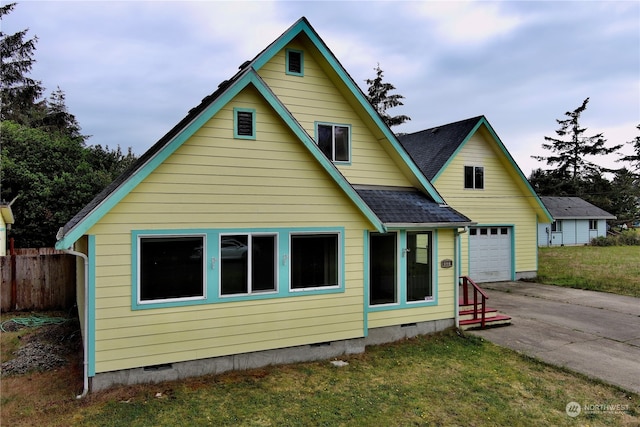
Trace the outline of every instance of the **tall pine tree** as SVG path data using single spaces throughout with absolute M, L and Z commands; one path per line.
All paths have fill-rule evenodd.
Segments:
M 373 79 L 365 79 L 368 85 L 367 98 L 371 104 L 387 126 L 391 127 L 399 125 L 412 119 L 405 115 L 392 116 L 387 113 L 387 109 L 403 105 L 402 100 L 404 96 L 397 94 L 388 93 L 396 89 L 392 84 L 383 81 L 383 71 L 378 64 L 374 69 L 376 72 L 376 77 Z

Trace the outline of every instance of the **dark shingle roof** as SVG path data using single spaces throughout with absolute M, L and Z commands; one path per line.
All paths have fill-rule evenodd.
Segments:
M 615 216 L 592 204 L 578 197 L 567 197 L 541 196 L 540 198 L 543 203 L 552 216 L 554 220 L 559 219 L 615 219 Z
M 398 136 L 398 140 L 423 173 L 429 180 L 433 179 L 464 141 L 483 116 L 476 117 L 436 127 L 413 133 Z
M 383 187 L 379 188 L 363 187 L 354 187 L 357 193 L 374 212 L 383 223 L 388 224 L 444 224 L 448 223 L 455 224 L 472 224 L 471 220 L 448 206 L 439 204 L 414 188 L 403 188 Z

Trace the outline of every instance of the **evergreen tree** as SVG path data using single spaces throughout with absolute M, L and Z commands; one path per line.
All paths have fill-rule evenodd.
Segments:
M 28 76 L 35 62 L 33 57 L 37 40 L 37 36 L 27 40 L 27 29 L 9 36 L 0 30 L 0 55 L 1 59 L 0 74 L 0 120 L 12 120 L 19 123 L 29 123 L 34 110 L 38 106 L 37 102 L 43 93 L 43 89 L 40 82 Z M 0 7 L 0 23 L 8 13 L 12 11 L 17 3 L 13 3 Z
M 632 171 L 635 171 L 636 176 L 640 178 L 640 135 L 638 135 L 633 140 L 628 142 L 633 148 L 635 152 L 634 154 L 628 155 L 617 160 L 620 161 L 630 162 L 632 167 Z M 635 127 L 640 131 L 640 124 Z
M 387 126 L 391 127 L 399 125 L 412 119 L 406 115 L 390 116 L 387 112 L 388 109 L 403 105 L 402 100 L 404 96 L 397 94 L 389 94 L 389 92 L 397 89 L 392 84 L 383 82 L 383 71 L 378 64 L 374 69 L 376 72 L 376 77 L 373 79 L 365 79 L 368 86 L 367 98 L 376 111 Z
M 602 168 L 588 160 L 586 156 L 596 156 L 609 154 L 619 149 L 623 145 L 618 145 L 609 148 L 605 147 L 606 140 L 602 133 L 591 136 L 585 136 L 586 128 L 580 126 L 580 117 L 587 107 L 590 98 L 586 98 L 581 106 L 572 111 L 564 113 L 568 117 L 563 120 L 556 120 L 560 127 L 556 132 L 558 138 L 544 136 L 547 143 L 542 144 L 543 148 L 557 154 L 546 156 L 530 156 L 536 160 L 545 161 L 550 166 L 556 166 L 558 171 L 568 175 L 576 183 L 582 177 L 591 173 L 602 173 Z

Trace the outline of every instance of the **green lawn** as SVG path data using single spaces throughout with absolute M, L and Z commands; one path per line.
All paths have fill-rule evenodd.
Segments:
M 607 292 L 636 297 L 640 297 L 640 246 L 608 246 L 604 247 L 590 246 L 580 246 L 568 247 L 539 248 L 539 267 L 537 281 L 541 283 Z
M 78 371 L 49 372 L 30 376 L 4 378 L 2 384 L 2 425 L 33 426 L 173 426 L 177 425 L 252 426 L 416 426 L 424 425 L 509 426 L 575 425 L 608 426 L 639 425 L 640 397 L 611 386 L 541 363 L 472 336 L 461 337 L 451 330 L 444 333 L 368 348 L 366 353 L 343 358 L 349 365 L 335 368 L 327 361 L 289 365 L 196 378 L 163 384 L 122 387 L 90 395 L 83 400 L 74 400 L 75 390 L 63 385 L 70 375 L 78 375 Z M 616 405 L 621 411 L 584 414 L 572 419 L 565 413 L 568 402 L 577 402 L 583 405 Z

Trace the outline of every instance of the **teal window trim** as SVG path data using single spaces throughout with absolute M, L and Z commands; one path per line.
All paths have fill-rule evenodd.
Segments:
M 295 297 L 300 296 L 345 293 L 345 232 L 344 227 L 296 227 L 294 228 L 249 228 L 227 229 L 178 229 L 156 230 L 132 230 L 131 263 L 132 268 L 131 283 L 131 290 L 132 310 L 139 310 L 217 304 L 230 302 Z M 204 278 L 204 297 L 139 302 L 139 253 L 139 238 L 146 236 L 193 236 L 204 235 L 204 245 L 203 252 L 205 273 Z M 277 248 L 276 291 L 258 292 L 245 294 L 221 295 L 220 268 L 220 235 L 240 235 L 242 234 L 261 235 L 275 235 Z M 299 234 L 334 234 L 338 236 L 338 285 L 312 288 L 290 289 L 290 267 L 291 251 L 290 236 Z
M 315 135 L 314 140 L 317 146 L 318 145 L 319 133 L 319 126 L 331 126 L 333 131 L 332 134 L 332 151 L 333 155 L 329 159 L 333 164 L 346 166 L 351 165 L 352 161 L 352 147 L 353 143 L 352 138 L 352 128 L 350 124 L 316 121 L 314 124 Z M 348 143 L 347 152 L 348 160 L 334 160 L 335 154 L 335 127 L 344 127 L 348 129 Z
M 287 75 L 300 76 L 300 77 L 304 76 L 304 52 L 301 50 L 287 48 L 285 52 L 286 61 L 285 71 Z M 292 71 L 290 65 L 290 54 L 299 54 L 299 63 L 300 71 Z
M 248 108 L 237 108 L 237 107 L 233 109 L 234 125 L 234 139 L 239 139 L 256 140 L 256 110 Z M 241 134 L 239 129 L 240 123 L 239 118 L 239 114 L 243 113 L 250 113 L 252 122 L 251 127 L 251 134 Z
M 395 303 L 376 305 L 369 305 L 369 293 L 370 279 L 369 275 L 370 261 L 369 245 L 370 241 L 369 235 L 371 232 L 367 233 L 364 250 L 365 256 L 365 309 L 365 313 L 370 312 L 375 312 L 434 306 L 438 306 L 438 282 L 439 266 L 437 262 L 438 254 L 438 229 L 427 229 L 419 231 L 427 231 L 432 233 L 432 245 L 431 262 L 433 266 L 431 273 L 432 287 L 433 298 L 422 301 L 407 301 L 407 276 L 406 272 L 407 268 L 407 257 L 404 251 L 407 246 L 407 229 L 399 230 L 398 243 L 398 281 L 398 301 Z

